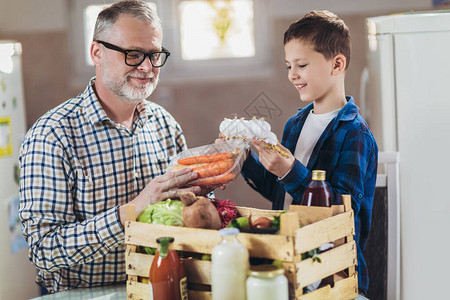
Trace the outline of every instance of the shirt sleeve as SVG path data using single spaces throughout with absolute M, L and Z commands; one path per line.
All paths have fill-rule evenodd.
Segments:
M 309 184 L 311 180 L 311 171 L 304 166 L 299 160 L 295 159 L 294 164 L 292 168 L 284 177 L 279 180 L 284 190 L 288 193 L 293 197 L 293 204 L 300 204 L 305 190 Z
M 244 163 L 241 172 L 242 176 L 249 185 L 251 187 L 258 192 L 267 199 L 274 203 L 276 194 L 276 188 L 278 184 L 276 178 L 278 177 L 266 170 L 264 166 L 260 163 L 258 158 L 256 154 L 251 150 L 248 157 Z
M 22 225 L 22 231 L 29 247 L 29 258 L 35 264 L 37 268 L 50 272 L 60 268 L 86 263 L 104 255 L 124 241 L 124 231 L 121 225 L 116 207 L 98 214 L 93 218 L 79 221 L 74 212 L 74 201 L 70 189 L 73 184 L 74 172 L 71 168 L 66 152 L 57 138 L 36 134 L 27 137 L 22 145 L 19 158 L 20 166 L 20 202 L 19 215 Z

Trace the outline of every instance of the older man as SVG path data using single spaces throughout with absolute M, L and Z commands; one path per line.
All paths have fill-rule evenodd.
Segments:
M 145 2 L 128 0 L 118 2 L 102 11 L 98 17 L 90 50 L 91 58 L 95 65 L 96 77 L 92 78 L 84 92 L 49 111 L 34 124 L 25 137 L 20 154 L 20 216 L 23 227 L 23 233 L 29 245 L 29 257 L 38 269 L 37 283 L 52 292 L 78 287 L 113 284 L 125 281 L 124 232 L 125 207 L 131 203 L 135 206 L 138 213 L 151 203 L 177 196 L 180 191 L 200 192 L 199 187 L 183 188 L 186 183 L 196 178 L 197 174 L 188 169 L 163 174 L 170 160 L 175 155 L 186 148 L 185 139 L 179 125 L 169 113 L 160 106 L 145 99 L 151 95 L 157 85 L 160 71 L 170 53 L 162 47 L 162 27 L 158 16 Z

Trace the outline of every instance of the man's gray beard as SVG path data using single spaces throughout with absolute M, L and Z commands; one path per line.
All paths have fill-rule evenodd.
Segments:
M 144 87 L 134 88 L 127 82 L 127 79 L 130 74 L 128 74 L 124 77 L 117 81 L 115 81 L 107 76 L 103 76 L 105 86 L 109 88 L 118 98 L 127 103 L 132 104 L 137 104 L 149 97 L 155 89 L 159 81 L 159 75 L 155 78 L 153 82 L 145 85 Z

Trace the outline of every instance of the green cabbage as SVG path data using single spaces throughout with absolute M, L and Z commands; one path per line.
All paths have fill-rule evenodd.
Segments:
M 179 200 L 175 200 L 167 199 L 167 200 L 155 203 L 147 206 L 137 217 L 137 221 L 146 223 L 166 225 L 183 227 L 184 225 L 183 216 L 182 216 L 184 204 Z M 151 255 L 155 255 L 157 248 L 143 247 L 146 252 Z
M 141 212 L 137 218 L 137 222 L 141 222 L 155 224 L 184 227 L 183 214 L 183 210 L 184 204 L 179 200 L 175 200 L 167 199 L 167 200 L 155 203 L 148 206 Z

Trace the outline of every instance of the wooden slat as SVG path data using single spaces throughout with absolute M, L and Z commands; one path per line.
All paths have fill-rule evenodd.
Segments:
M 303 253 L 317 248 L 321 245 L 331 241 L 335 241 L 346 236 L 354 234 L 354 228 L 353 211 L 349 211 L 344 213 L 325 219 L 316 223 L 305 226 L 297 230 L 295 238 L 295 249 L 296 253 Z
M 349 195 L 342 195 L 342 200 L 344 204 L 345 210 L 346 211 L 352 211 L 351 204 L 351 196 Z M 349 276 L 352 276 L 356 274 L 356 267 L 354 266 L 352 266 L 348 268 L 348 272 Z M 348 243 L 354 240 L 353 234 L 351 234 L 347 236 L 346 235 L 345 239 L 347 243 Z
M 296 299 L 301 300 L 312 300 L 335 299 L 340 299 L 344 300 L 351 299 L 355 299 L 358 295 L 358 282 L 356 277 L 354 276 L 336 282 L 333 288 L 329 285 L 326 286 L 312 292 L 297 297 Z
M 297 285 L 296 289 L 299 289 L 326 277 L 332 275 L 349 267 L 357 264 L 356 255 L 356 243 L 354 241 L 327 251 L 318 255 L 322 262 L 313 261 L 312 258 L 304 260 L 296 264 L 297 274 Z
M 345 211 L 349 211 L 352 210 L 351 203 L 351 196 L 349 195 L 343 195 L 341 196 Z
M 150 299 L 150 296 L 149 285 L 145 283 L 142 283 L 128 280 L 127 283 L 127 299 L 130 300 L 145 300 Z
M 260 217 L 267 217 L 269 218 L 280 215 L 282 211 L 278 210 L 269 210 L 257 209 L 248 207 L 236 206 L 237 209 L 241 217 L 247 217 L 251 215 L 253 220 L 254 219 Z
M 151 266 L 153 259 L 154 256 L 140 253 L 132 252 L 128 253 L 127 251 L 126 258 L 126 271 L 127 275 L 132 276 L 148 277 L 149 275 L 150 266 Z
M 188 299 L 197 300 L 212 300 L 212 296 L 211 292 L 207 291 L 202 291 L 188 290 Z
M 299 227 L 299 222 L 298 218 L 297 213 L 293 212 L 289 212 L 281 215 L 280 220 L 280 234 L 284 236 L 295 236 L 295 232 Z
M 211 285 L 211 261 L 206 261 L 195 259 L 185 259 L 183 261 L 189 283 L 202 284 Z
M 304 226 L 315 223 L 324 219 L 331 217 L 333 214 L 333 208 L 329 207 L 304 206 L 300 205 L 291 205 L 289 209 L 292 213 L 293 212 L 297 213 L 299 220 L 300 225 Z
M 165 236 L 174 236 L 175 240 L 173 244 L 173 249 L 184 251 L 211 254 L 212 250 L 221 240 L 217 230 L 210 230 L 160 225 L 134 222 L 126 222 L 125 243 L 127 244 L 138 245 L 150 247 L 157 247 L 156 239 Z M 238 236 L 238 240 L 246 246 L 249 251 L 250 256 L 281 260 L 286 261 L 293 261 L 294 252 L 294 242 L 292 237 L 277 235 L 269 235 L 241 233 Z

